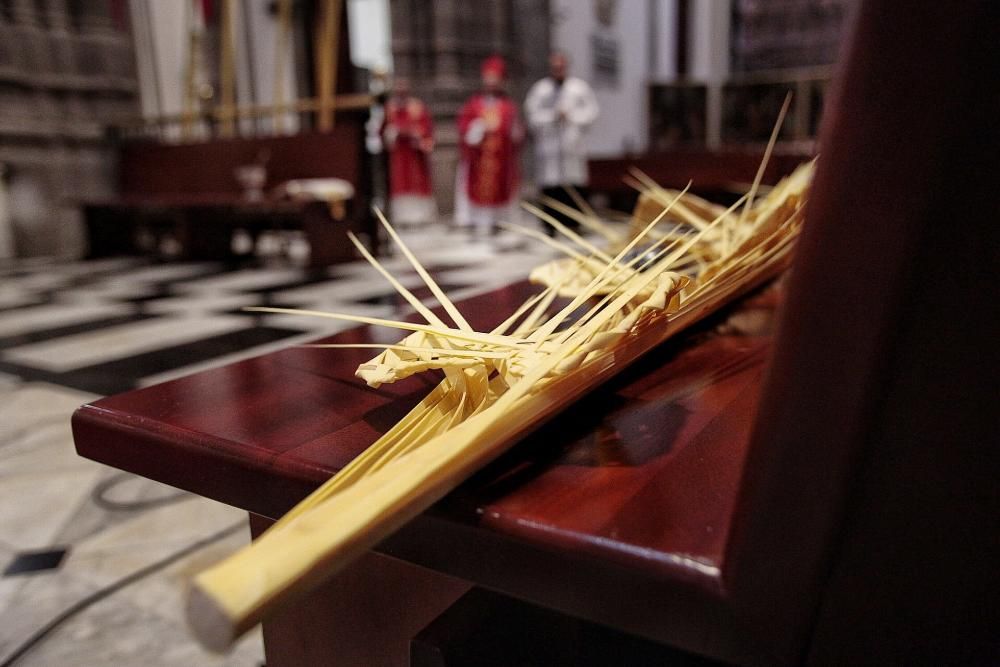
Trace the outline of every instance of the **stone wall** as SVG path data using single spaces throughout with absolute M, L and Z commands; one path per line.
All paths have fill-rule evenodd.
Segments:
M 735 0 L 733 10 L 732 66 L 735 73 L 829 65 L 835 62 L 848 16 L 857 0 Z
M 0 162 L 6 203 L 0 207 L 9 214 L 5 226 L 17 256 L 55 255 L 80 257 L 86 250 L 79 205 L 82 201 L 106 198 L 114 193 L 116 179 L 114 153 L 106 137 L 106 127 L 137 115 L 137 89 L 131 38 L 125 26 L 126 16 L 113 17 L 112 8 L 124 9 L 126 2 L 111 3 L 107 0 L 0 0 Z

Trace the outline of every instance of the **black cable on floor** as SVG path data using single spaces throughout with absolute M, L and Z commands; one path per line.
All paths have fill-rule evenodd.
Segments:
M 142 568 L 83 598 L 60 613 L 38 630 L 22 643 L 1 663 L 0 667 L 10 667 L 67 621 L 97 602 L 199 550 L 223 539 L 246 527 L 246 521 L 241 520 L 236 523 L 188 546 L 162 559 Z
M 119 512 L 147 510 L 168 505 L 187 499 L 192 499 L 197 496 L 186 491 L 180 491 L 167 495 L 149 499 L 123 502 L 107 498 L 107 493 L 119 484 L 139 478 L 130 473 L 120 472 L 98 483 L 91 491 L 91 499 L 95 505 L 106 511 Z
M 91 491 L 91 498 L 96 506 L 106 511 L 115 512 L 128 512 L 152 509 L 175 503 L 195 496 L 189 492 L 181 491 L 164 496 L 148 499 L 132 501 L 117 501 L 107 497 L 108 492 L 120 484 L 137 478 L 132 473 L 121 472 L 98 483 Z M 13 432 L 0 437 L 0 448 L 14 445 L 27 436 L 35 434 L 40 429 L 66 423 L 66 417 L 62 415 L 41 418 Z

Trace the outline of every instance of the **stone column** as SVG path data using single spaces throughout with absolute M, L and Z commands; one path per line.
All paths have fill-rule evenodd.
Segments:
M 730 58 L 730 49 L 731 9 L 728 3 L 717 3 L 707 2 L 693 4 L 694 13 L 690 22 L 689 59 L 692 78 L 704 81 L 707 86 L 706 144 L 711 149 L 717 149 L 721 144 L 722 110 L 722 88 L 729 76 Z
M 114 30 L 106 1 L 74 2 L 67 0 L 9 0 L 0 19 L 0 79 L 15 84 L 0 86 L 0 161 L 8 174 L 5 181 L 5 240 L 14 237 L 18 255 L 80 256 L 84 247 L 79 205 L 82 201 L 110 196 L 115 188 L 113 149 L 104 142 L 105 127 L 121 117 L 135 115 L 135 83 L 130 34 Z M 6 254 L 11 243 L 4 243 Z
M 0 259 L 8 259 L 14 257 L 15 253 L 14 232 L 8 201 L 6 179 L 6 166 L 0 161 Z

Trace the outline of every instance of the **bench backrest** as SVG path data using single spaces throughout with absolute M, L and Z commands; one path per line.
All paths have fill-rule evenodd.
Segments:
M 996 307 L 997 230 L 1000 225 L 1000 39 L 1000 4 L 988 1 L 953 3 L 862 0 L 821 131 L 818 169 L 751 445 L 725 574 L 746 623 L 781 661 L 802 664 L 979 664 L 1000 656 L 996 564 L 1000 526 L 1000 456 L 996 438 L 996 328 L 988 323 Z
M 237 167 L 253 163 L 262 150 L 269 153 L 266 189 L 292 179 L 341 177 L 361 192 L 368 191 L 363 181 L 367 176 L 364 166 L 364 128 L 359 119 L 351 117 L 337 123 L 330 133 L 312 133 L 275 137 L 219 139 L 194 144 L 168 144 L 149 142 L 128 142 L 122 146 L 120 168 L 121 195 L 125 197 L 152 197 L 182 194 L 239 194 L 242 190 L 233 173 Z

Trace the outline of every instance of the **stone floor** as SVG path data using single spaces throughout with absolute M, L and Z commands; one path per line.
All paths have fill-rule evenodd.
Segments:
M 381 316 L 397 315 L 405 310 L 389 285 L 362 261 L 313 271 L 276 258 L 237 266 L 212 263 L 159 263 L 136 258 L 76 262 L 40 260 L 0 263 L 0 608 L 0 665 L 212 665 L 257 666 L 264 662 L 260 633 L 251 633 L 227 656 L 205 654 L 189 637 L 181 613 L 184 582 L 192 574 L 249 541 L 245 512 L 79 458 L 73 447 L 68 420 L 75 407 L 103 395 L 117 393 L 335 332 L 348 326 L 335 321 L 297 316 L 248 314 L 240 309 L 252 305 L 273 305 Z M 406 231 L 404 237 L 441 285 L 456 300 L 517 280 L 552 255 L 544 246 L 505 234 L 477 238 L 441 226 Z M 401 257 L 393 256 L 384 263 L 410 288 L 420 281 Z M 38 641 L 19 653 L 34 637 Z

